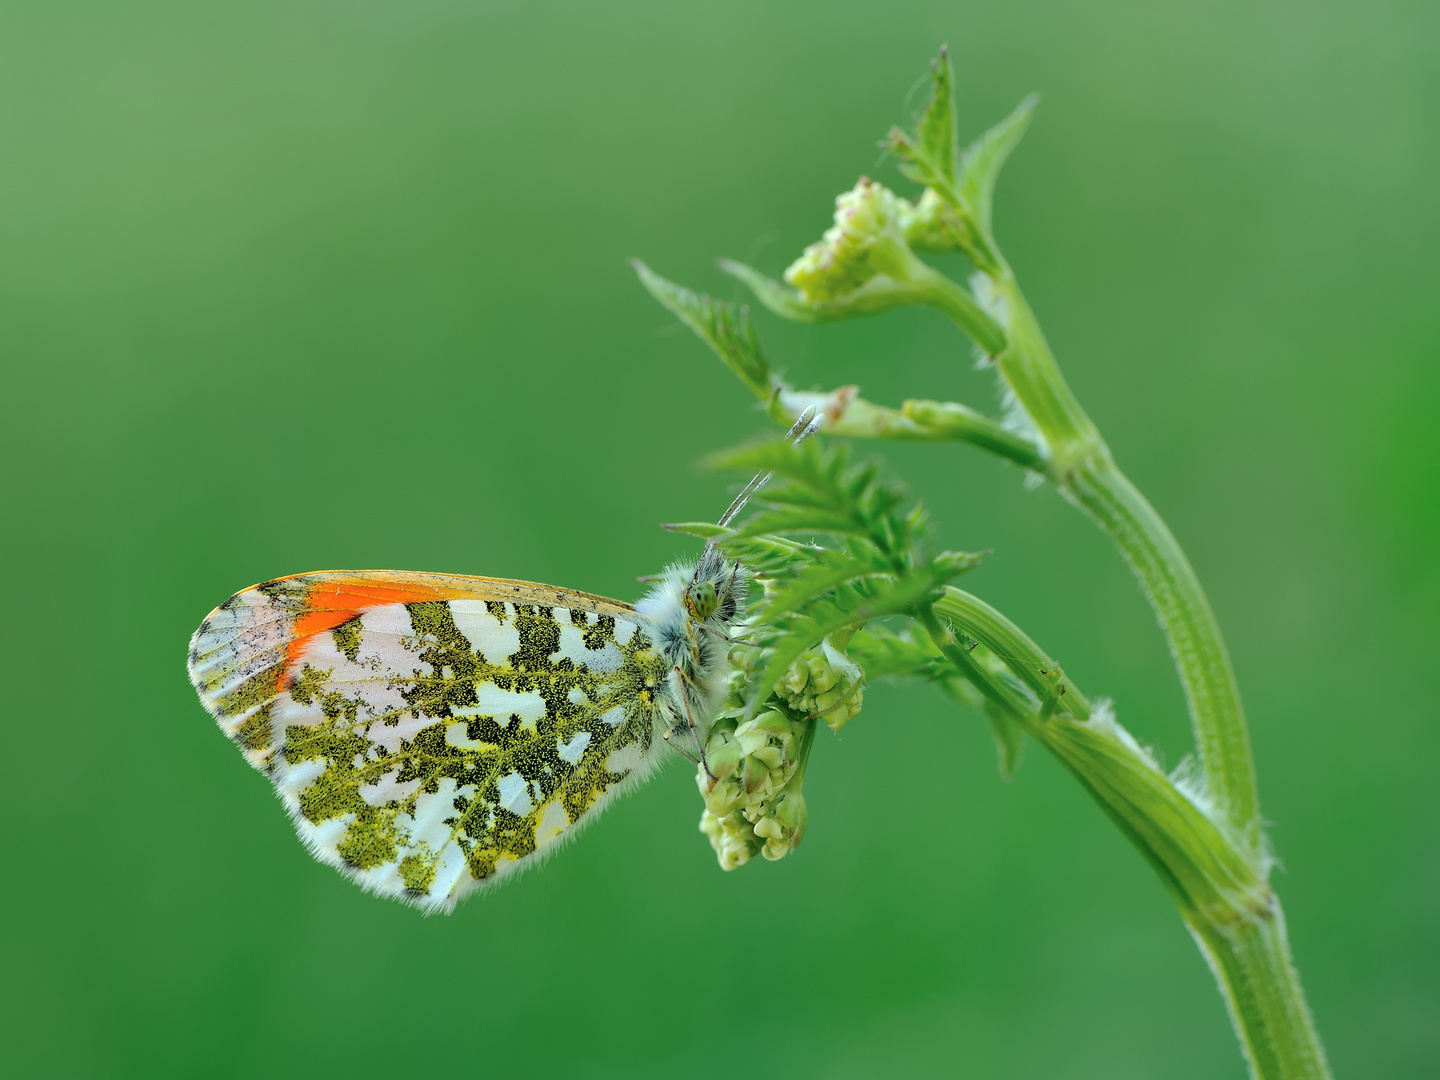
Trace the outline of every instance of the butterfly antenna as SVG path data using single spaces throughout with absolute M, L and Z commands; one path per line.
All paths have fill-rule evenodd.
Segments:
M 722 515 L 717 524 L 722 527 L 728 526 L 743 510 L 755 493 L 771 479 L 774 471 L 766 471 L 755 476 L 742 490 Z M 819 430 L 824 418 L 823 414 L 814 406 L 809 406 L 801 413 L 787 434 L 792 446 L 798 446 Z M 706 545 L 701 557 L 697 562 L 692 584 L 698 579 L 701 569 L 710 565 L 716 545 L 714 540 L 709 540 Z
M 755 493 L 772 478 L 773 472 L 767 471 L 757 475 L 746 485 L 720 518 L 718 524 L 723 527 L 728 525 L 743 510 Z M 823 415 L 813 405 L 803 411 L 787 434 L 792 446 L 798 446 L 818 431 L 823 421 Z

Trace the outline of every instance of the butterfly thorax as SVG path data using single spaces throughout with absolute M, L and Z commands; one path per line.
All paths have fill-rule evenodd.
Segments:
M 636 612 L 648 618 L 653 625 L 658 647 L 673 676 L 656 698 L 669 715 L 656 720 L 681 728 L 694 723 L 702 742 L 727 692 L 729 635 L 731 626 L 743 611 L 749 579 L 737 565 L 710 548 L 697 564 L 678 564 L 667 569 L 646 597 L 636 604 Z

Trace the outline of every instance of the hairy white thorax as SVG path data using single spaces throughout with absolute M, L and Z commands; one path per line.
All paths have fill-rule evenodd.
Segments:
M 743 611 L 749 575 L 711 548 L 697 564 L 676 564 L 667 569 L 645 597 L 636 604 L 636 613 L 652 621 L 657 646 L 673 669 L 665 694 L 657 695 L 678 728 L 693 725 L 702 744 L 726 694 L 730 668 L 728 657 L 730 627 Z M 713 610 L 707 601 L 713 595 Z

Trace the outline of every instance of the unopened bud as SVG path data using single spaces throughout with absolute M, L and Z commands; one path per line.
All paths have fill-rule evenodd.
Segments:
M 862 177 L 853 189 L 837 197 L 833 225 L 787 269 L 783 277 L 810 303 L 834 301 L 845 297 L 879 274 L 901 281 L 907 281 L 916 260 L 906 241 L 905 222 L 914 216 L 915 208 L 907 201 L 881 185 Z
M 761 852 L 768 861 L 775 861 L 783 857 L 800 844 L 808 822 L 808 814 L 803 794 L 798 791 L 787 794 L 775 805 L 773 815 L 756 824 L 754 831 L 756 835 L 764 838 L 765 842 Z
M 746 822 L 738 815 L 718 817 L 707 810 L 702 813 L 700 828 L 710 840 L 722 869 L 731 870 L 743 865 L 762 849 L 763 845 Z
M 806 720 L 794 720 L 781 709 L 767 709 L 742 724 L 729 717 L 717 721 L 707 738 L 696 781 L 706 805 L 699 826 L 708 837 L 723 869 L 735 869 L 759 852 L 772 861 L 783 857 L 799 842 L 807 821 L 801 786 L 804 764 L 813 734 L 812 725 Z
M 838 731 L 859 713 L 863 702 L 863 672 L 852 660 L 827 640 L 797 659 L 781 679 L 775 693 L 798 714 L 824 719 L 833 731 Z
M 966 250 L 971 242 L 969 230 L 956 208 L 943 199 L 932 189 L 927 188 L 921 198 L 901 220 L 907 241 L 914 250 L 940 252 Z

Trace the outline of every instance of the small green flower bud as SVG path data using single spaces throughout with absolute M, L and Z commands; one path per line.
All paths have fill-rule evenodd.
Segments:
M 743 777 L 743 788 L 745 795 L 750 796 L 763 791 L 769 778 L 769 768 L 768 764 L 755 755 L 748 755 L 745 759 Z
M 809 685 L 814 692 L 823 693 L 830 690 L 839 681 L 840 677 L 825 655 L 810 655 L 806 660 L 806 665 Z
M 920 199 L 901 221 L 907 241 L 914 250 L 941 252 L 966 250 L 971 243 L 969 230 L 957 210 L 928 187 Z
M 743 865 L 762 849 L 762 844 L 739 815 L 731 815 L 721 819 L 707 810 L 702 815 L 700 828 L 710 840 L 722 868 L 728 871 Z
M 812 245 L 785 271 L 784 278 L 810 303 L 833 301 L 849 295 L 879 274 L 901 281 L 908 280 L 916 260 L 907 243 L 904 223 L 914 216 L 915 207 L 881 185 L 862 177 L 853 189 L 837 197 L 833 224 L 818 243 Z
M 707 810 L 718 817 L 722 817 L 737 810 L 742 803 L 745 794 L 741 783 L 734 777 L 718 782 L 710 781 L 706 776 L 702 767 L 696 776 Z
M 768 736 L 774 736 L 782 740 L 788 740 L 796 734 L 796 725 L 782 712 L 772 709 L 757 715 L 746 727 L 753 727 L 754 731 L 761 732 Z
M 761 824 L 757 823 L 754 830 L 756 835 L 764 837 L 765 842 L 761 852 L 767 860 L 774 861 L 782 858 L 800 844 L 808 823 L 808 813 L 802 792 L 787 793 L 775 806 L 773 816 L 764 820 L 765 832 L 761 828 Z
M 759 852 L 772 860 L 781 858 L 797 844 L 805 826 L 804 800 L 800 792 L 802 757 L 807 755 L 814 728 L 809 721 L 794 720 L 781 709 L 767 709 L 743 724 L 725 716 L 715 723 L 705 744 L 705 756 L 697 772 L 697 784 L 706 805 L 700 823 L 723 869 L 735 869 Z
M 798 713 L 806 716 L 823 718 L 833 731 L 838 731 L 859 713 L 863 702 L 863 673 L 857 665 L 827 640 L 821 646 L 802 655 L 783 676 L 776 691 L 777 696 Z
M 722 780 L 732 775 L 738 767 L 743 756 L 743 747 L 731 731 L 713 731 L 705 746 L 705 762 L 710 777 L 716 780 Z

